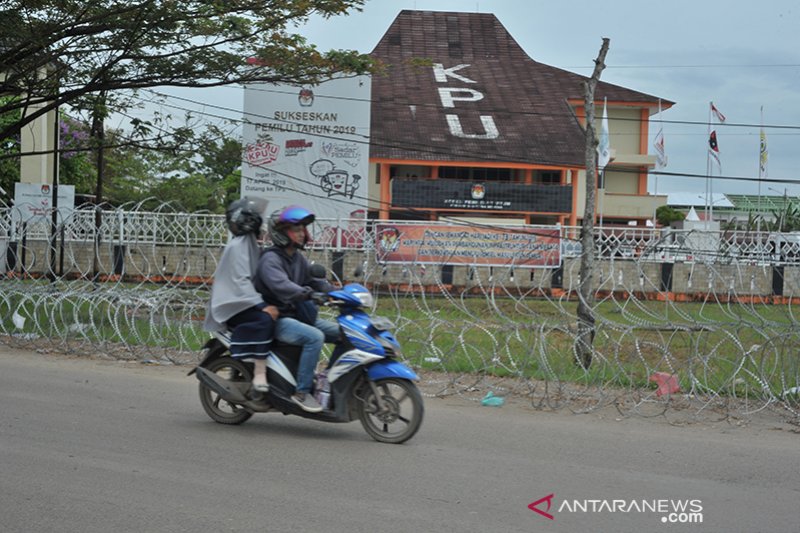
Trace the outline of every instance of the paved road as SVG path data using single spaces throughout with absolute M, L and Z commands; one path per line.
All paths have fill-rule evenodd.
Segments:
M 618 419 L 613 412 L 584 415 L 539 412 L 513 405 L 493 409 L 458 399 L 426 399 L 426 420 L 416 438 L 402 446 L 374 443 L 357 424 L 324 424 L 275 414 L 259 415 L 240 427 L 226 427 L 209 421 L 196 399 L 196 381 L 181 368 L 79 359 L 0 348 L 0 532 L 317 532 L 641 532 L 645 531 L 796 532 L 800 529 L 800 436 L 781 421 L 757 421 L 741 427 L 726 424 L 673 427 L 661 420 Z M 696 499 L 689 511 L 702 507 L 702 524 L 663 524 L 669 513 L 649 510 L 643 506 L 670 506 Z M 527 508 L 530 503 L 551 495 L 535 507 L 553 516 L 552 520 Z

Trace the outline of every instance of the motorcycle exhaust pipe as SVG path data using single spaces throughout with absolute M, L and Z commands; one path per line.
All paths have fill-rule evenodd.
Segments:
M 196 373 L 197 379 L 206 386 L 225 400 L 233 403 L 244 404 L 248 402 L 248 398 L 244 396 L 243 391 L 234 383 L 224 379 L 202 367 L 196 367 Z

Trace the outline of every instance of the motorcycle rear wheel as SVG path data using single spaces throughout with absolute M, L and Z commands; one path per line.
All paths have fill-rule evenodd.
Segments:
M 371 387 L 366 387 L 363 401 L 359 403 L 358 414 L 363 427 L 372 438 L 380 442 L 397 444 L 402 443 L 413 437 L 418 430 L 422 422 L 424 411 L 422 396 L 415 384 L 407 380 L 390 378 L 378 381 L 375 385 L 386 408 L 384 412 L 380 412 L 376 398 Z
M 202 407 L 211 419 L 221 424 L 234 425 L 242 424 L 252 416 L 253 412 L 235 404 L 228 402 L 200 382 L 199 389 L 199 394 Z M 229 357 L 224 357 L 213 361 L 206 369 L 230 381 L 240 382 L 251 382 L 253 375 L 248 365 Z

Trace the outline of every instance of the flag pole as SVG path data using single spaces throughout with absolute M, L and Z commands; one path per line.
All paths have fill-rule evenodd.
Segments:
M 767 174 L 767 170 L 765 162 L 767 146 L 766 145 L 767 142 L 764 133 L 764 107 L 762 104 L 761 109 L 761 129 L 760 134 L 758 137 L 758 231 L 761 232 L 761 181 Z
M 761 128 L 759 140 L 759 163 L 758 196 L 757 230 L 760 234 L 760 221 L 761 217 L 760 214 L 762 207 L 762 179 L 764 175 L 764 171 L 762 162 L 763 158 L 762 151 L 765 149 L 762 145 L 764 136 L 763 129 L 763 104 L 760 109 L 760 122 Z
M 705 218 L 705 229 L 709 230 L 709 218 L 710 214 L 709 205 L 709 198 L 711 187 L 711 181 L 710 177 L 711 173 L 711 153 L 707 148 L 707 171 L 705 193 L 704 218 Z M 708 117 L 708 128 L 707 137 L 710 137 L 711 133 L 711 119 L 712 115 L 711 106 L 713 103 L 712 101 L 709 106 Z

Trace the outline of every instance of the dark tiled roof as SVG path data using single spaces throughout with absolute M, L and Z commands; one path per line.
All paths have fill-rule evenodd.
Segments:
M 566 100 L 573 99 L 583 100 L 583 76 L 532 61 L 493 14 L 420 11 L 405 10 L 400 13 L 371 54 L 388 65 L 386 75 L 373 75 L 370 155 L 374 158 L 438 161 L 512 162 L 561 166 L 583 166 L 585 144 L 583 131 Z M 649 104 L 656 104 L 659 98 L 600 81 L 595 92 L 596 101 L 606 97 L 610 100 Z M 466 134 L 482 134 L 486 131 L 479 116 L 491 116 L 500 135 L 494 139 L 466 139 L 453 136 L 449 131 L 447 114 L 457 115 Z M 453 108 L 444 108 L 439 93 L 439 88 L 464 88 L 482 93 L 484 97 L 478 101 L 456 101 Z M 415 59 L 426 59 L 447 69 L 461 65 L 470 65 L 452 72 L 476 82 L 470 83 L 448 75 L 445 82 L 437 82 L 432 65 L 419 66 Z

